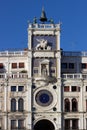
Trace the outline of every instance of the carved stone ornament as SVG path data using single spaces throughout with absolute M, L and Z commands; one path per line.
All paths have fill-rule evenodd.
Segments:
M 35 39 L 40 43 L 37 44 L 36 49 L 37 50 L 51 50 L 51 46 L 49 46 L 47 40 L 43 39 Z

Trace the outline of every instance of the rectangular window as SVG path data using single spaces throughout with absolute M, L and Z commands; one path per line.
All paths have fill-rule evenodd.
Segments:
M 67 69 L 67 63 L 62 63 L 61 66 L 62 69 Z
M 0 69 L 3 69 L 4 67 L 3 63 L 0 63 Z
M 86 87 L 86 93 L 87 91 L 87 85 Z
M 71 86 L 71 90 L 72 92 L 76 92 L 77 90 L 77 86 Z
M 86 100 L 86 113 L 87 111 L 87 98 Z
M 51 73 L 55 73 L 55 69 L 51 69 Z
M 69 69 L 74 69 L 74 63 L 69 63 Z
M 2 119 L 0 117 L 0 129 L 2 129 Z
M 15 68 L 13 69 L 17 68 L 17 63 L 12 63 L 12 68 Z
M 20 62 L 19 64 L 19 68 L 24 68 L 24 62 Z
M 81 63 L 81 68 L 83 69 L 87 69 L 87 63 Z
M 24 121 L 25 120 L 22 119 L 18 120 L 18 127 L 19 129 L 23 129 L 24 127 Z
M 78 87 L 78 92 L 80 92 L 80 87 Z
M 72 129 L 78 129 L 78 119 L 72 119 Z
M 64 92 L 69 92 L 69 86 L 64 86 Z
M 18 91 L 24 91 L 24 86 L 18 86 Z
M 65 119 L 65 130 L 70 130 L 70 119 Z
M 11 86 L 11 91 L 16 91 L 16 86 Z
M 15 129 L 16 127 L 16 120 L 11 120 L 11 129 Z
M 34 69 L 33 71 L 34 73 L 38 73 L 38 69 Z

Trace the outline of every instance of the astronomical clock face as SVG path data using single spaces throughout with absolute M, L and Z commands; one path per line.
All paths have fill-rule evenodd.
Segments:
M 50 92 L 47 90 L 40 90 L 36 95 L 35 99 L 38 105 L 45 107 L 50 105 L 53 101 L 53 97 L 51 93 L 52 92 Z
M 41 36 L 37 35 L 36 37 L 34 34 L 32 41 L 32 48 L 37 50 L 38 48 L 39 50 L 42 49 L 55 50 L 56 48 L 56 36 L 51 36 L 53 35 L 45 36 L 47 35 Z
M 42 88 L 38 88 L 34 93 L 34 104 L 37 109 L 42 110 L 47 110 L 51 109 L 49 110 L 54 109 L 52 108 L 56 105 L 57 101 L 57 95 L 55 91 L 53 90 L 55 89 L 50 89 L 50 90 L 46 87 L 44 88 L 43 86 Z

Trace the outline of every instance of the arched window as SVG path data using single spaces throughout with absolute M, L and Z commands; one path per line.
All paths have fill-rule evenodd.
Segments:
M 12 98 L 14 99 L 11 99 L 11 111 L 14 112 L 16 111 L 16 99 Z
M 76 99 L 74 97 L 72 100 L 72 110 L 73 112 L 78 110 L 78 104 Z
M 65 99 L 64 103 L 65 105 L 65 112 L 70 112 L 70 103 L 69 99 Z
M 24 109 L 24 101 L 21 97 L 18 101 L 18 111 L 23 111 Z

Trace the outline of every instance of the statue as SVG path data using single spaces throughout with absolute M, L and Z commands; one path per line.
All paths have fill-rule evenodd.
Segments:
M 36 50 L 47 50 L 47 47 L 49 51 L 51 48 L 52 47 L 48 46 L 48 44 L 47 40 L 43 39 L 36 39 L 39 43 L 38 45 L 37 43 Z
M 41 70 L 42 77 L 43 76 L 47 76 L 47 69 L 45 64 L 43 64 Z

